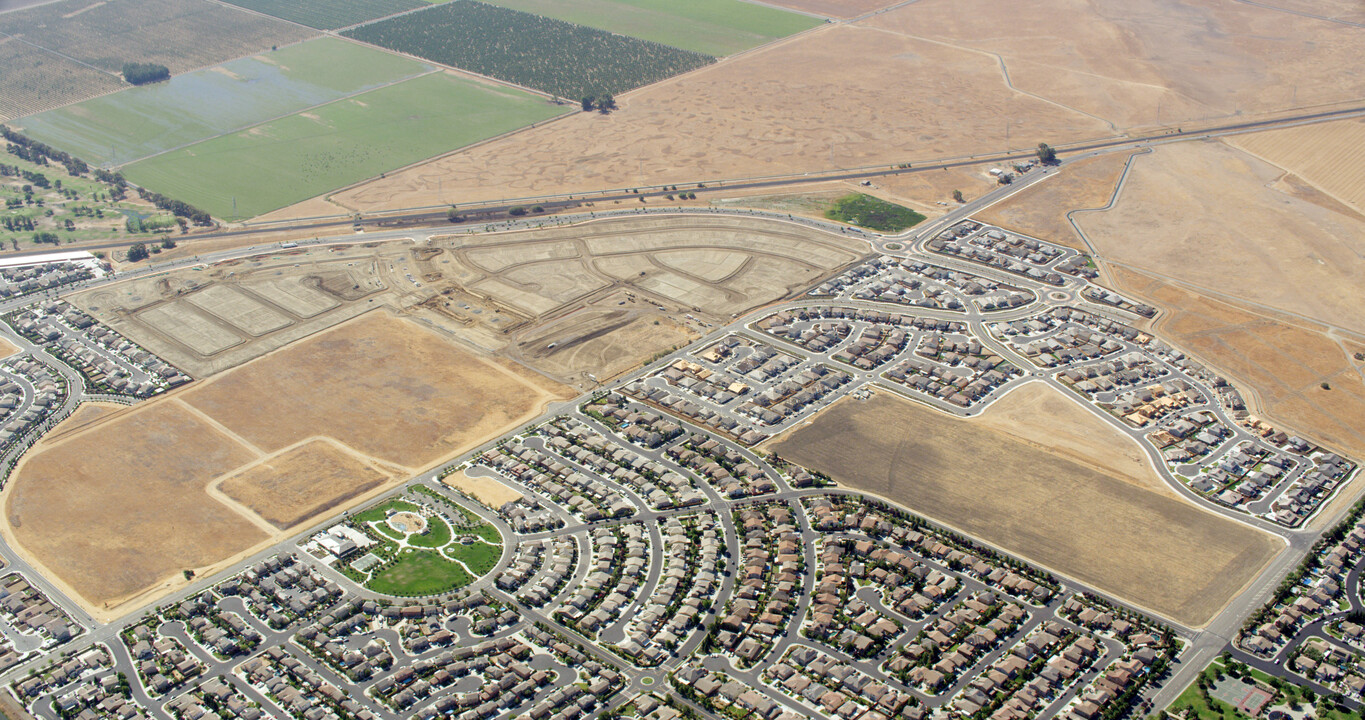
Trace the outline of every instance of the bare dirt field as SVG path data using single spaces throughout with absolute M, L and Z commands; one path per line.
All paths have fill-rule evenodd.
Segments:
M 987 412 L 980 416 L 978 423 L 985 428 L 1008 435 L 1036 447 L 1159 494 L 1178 497 L 1153 469 L 1146 455 L 1136 441 L 1052 386 L 1041 382 L 1025 384 L 992 404 Z
M 1322 326 L 1238 306 L 1125 269 L 1114 269 L 1117 289 L 1164 309 L 1153 329 L 1227 376 L 1250 395 L 1246 398 L 1252 411 L 1273 424 L 1283 423 L 1289 430 L 1327 444 L 1352 457 L 1365 457 L 1365 387 L 1362 383 L 1360 364 L 1352 358 L 1357 346 L 1342 343 Z M 1320 387 L 1326 381 L 1331 390 Z
M 1085 246 L 1066 218 L 1068 212 L 1075 209 L 1103 207 L 1109 200 L 1129 155 L 1109 153 L 1064 166 L 1056 175 L 1038 182 L 973 216 L 976 220 L 1010 229 L 1045 241 L 1085 250 Z
M 999 58 L 1017 89 L 1103 119 L 1123 128 L 1198 123 L 1210 118 L 1257 114 L 1357 99 L 1365 94 L 1365 76 L 1338 71 L 1365 52 L 1365 40 L 1359 29 L 1229 0 L 1191 3 L 1186 0 L 1044 0 L 1040 2 L 1002 4 L 988 0 L 921 0 L 869 18 L 866 24 L 973 49 Z M 1021 123 L 1016 132 L 1057 144 L 1039 129 Z
M 344 191 L 330 197 L 346 207 L 366 210 L 439 204 L 451 196 L 477 201 L 545 194 L 771 175 L 972 154 L 984 147 L 1005 147 L 1006 117 L 1035 136 L 1058 142 L 1113 135 L 1107 123 L 1009 89 L 994 57 L 875 29 L 843 25 L 814 30 L 792 40 L 618 97 L 622 108 L 610 114 L 581 113 Z M 515 164 L 502 161 L 511 155 L 522 159 Z
M 392 479 L 392 475 L 324 440 L 312 440 L 252 466 L 217 483 L 218 490 L 251 510 L 280 530 L 289 528 L 365 494 Z
M 1264 160 L 1293 173 L 1331 197 L 1347 205 L 1357 213 L 1365 213 L 1365 120 L 1353 119 L 1238 136 L 1229 139 L 1230 143 Z
M 640 365 L 643 359 L 688 343 L 696 337 L 694 333 L 660 313 L 617 309 L 589 309 L 537 328 L 536 333 L 521 340 L 514 350 L 518 358 L 555 376 L 572 377 L 585 373 L 592 373 L 601 383 Z
M 11 343 L 0 338 L 0 358 L 4 358 L 9 357 L 19 352 L 19 349 Z
M 1281 549 L 1281 543 L 1270 535 L 1058 457 L 974 423 L 953 418 L 898 398 L 878 395 L 868 401 L 841 401 L 771 448 L 786 459 L 827 472 L 842 484 L 886 497 L 927 516 L 1188 625 L 1203 625 Z
M 1365 317 L 1358 311 L 1365 300 L 1365 219 L 1336 212 L 1314 200 L 1313 189 L 1282 182 L 1283 171 L 1221 142 L 1194 142 L 1164 146 L 1136 158 L 1113 209 L 1073 216 L 1094 244 L 1100 257 L 1109 263 L 1190 284 L 1197 288 L 1293 313 L 1357 332 L 1365 332 Z
M 493 436 L 534 415 L 563 389 L 528 373 L 473 355 L 414 323 L 383 312 L 373 312 L 265 356 L 189 391 L 182 398 L 268 453 L 318 435 L 330 437 L 362 453 L 406 468 L 424 467 Z
M 181 570 L 209 567 L 268 538 L 265 532 L 233 510 L 205 496 L 205 488 L 214 477 L 252 460 L 256 455 L 173 401 L 159 400 L 105 418 L 96 425 L 41 446 L 25 458 L 7 488 L 5 507 L 9 531 L 20 548 L 97 609 L 107 610 L 157 585 L 182 583 Z
M 452 474 L 442 479 L 443 483 L 468 495 L 489 508 L 496 509 L 509 502 L 513 502 L 522 498 L 522 494 L 514 490 L 493 478 L 472 478 L 461 471 Z

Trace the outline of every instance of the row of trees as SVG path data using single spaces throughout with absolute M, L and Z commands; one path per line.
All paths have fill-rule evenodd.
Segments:
M 65 152 L 29 138 L 4 125 L 0 125 L 0 136 L 8 142 L 7 151 L 16 156 L 39 165 L 46 165 L 48 158 L 66 167 L 69 174 L 73 176 L 82 176 L 90 169 L 85 162 Z
M 595 109 L 605 113 L 615 109 L 617 107 L 614 97 L 611 93 L 603 93 L 596 95 L 590 95 L 584 96 L 581 100 L 581 107 L 584 112 L 589 112 Z
M 186 218 L 197 225 L 204 226 L 209 226 L 213 224 L 212 218 L 208 213 L 184 202 L 143 188 L 137 188 L 138 195 L 145 200 L 152 202 L 158 208 L 169 211 L 178 216 Z

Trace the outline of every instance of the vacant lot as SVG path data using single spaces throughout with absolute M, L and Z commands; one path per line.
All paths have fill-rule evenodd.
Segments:
M 1335 199 L 1350 206 L 1356 212 L 1365 213 L 1365 121 L 1353 119 L 1239 136 L 1230 139 L 1230 143 L 1295 174 Z
M 94 427 L 41 447 L 22 463 L 7 489 L 6 512 L 9 528 L 20 548 L 96 609 L 107 610 L 155 586 L 179 582 L 182 569 L 205 569 L 266 539 L 262 530 L 226 506 L 207 497 L 204 490 L 212 478 L 250 461 L 255 455 L 173 401 L 158 400 L 106 419 Z
M 871 401 L 842 401 L 773 447 L 784 458 L 826 472 L 845 485 L 884 496 L 922 514 L 1176 620 L 1194 626 L 1205 623 L 1275 555 L 1281 544 L 1272 536 L 1117 479 L 967 421 L 959 420 L 897 398 L 876 395 Z
M 425 0 L 230 0 L 231 4 L 319 29 L 330 30 L 348 26 L 424 6 Z
M 66 59 L 56 54 L 4 36 L 0 41 L 0 66 L 6 69 L 0 76 L 0 120 L 16 118 L 117 90 L 124 85 L 117 77 Z
M 124 172 L 130 181 L 181 199 L 222 218 L 249 218 L 365 178 L 563 113 L 565 109 L 520 91 L 497 87 L 438 73 L 377 89 L 304 112 L 129 165 Z
M 977 421 L 983 427 L 1008 435 L 1057 456 L 1068 459 L 1160 494 L 1176 497 L 1165 481 L 1157 475 L 1141 446 L 1131 437 L 1080 404 L 1074 398 L 1046 383 L 1034 382 L 1019 387 L 994 403 Z
M 468 0 L 460 0 L 346 31 L 348 37 L 573 100 L 589 95 L 624 92 L 713 62 L 709 56 L 563 21 Z
M 637 366 L 645 359 L 689 342 L 694 336 L 683 327 L 661 314 L 604 309 L 589 309 L 537 328 L 534 335 L 521 339 L 515 350 L 524 361 L 557 377 L 576 378 L 584 373 L 591 373 L 602 383 Z
M 1326 443 L 1353 457 L 1365 457 L 1365 386 L 1361 379 L 1362 364 L 1352 358 L 1358 347 L 1340 342 L 1319 325 L 1251 310 L 1131 271 L 1118 269 L 1113 272 L 1119 289 L 1165 310 L 1156 329 L 1181 347 L 1235 381 L 1242 390 L 1251 392 L 1247 401 L 1254 412 L 1273 424 L 1284 424 L 1289 431 Z M 1320 387 L 1326 381 L 1331 390 Z
M 217 486 L 220 491 L 259 515 L 280 530 L 284 530 L 365 494 L 391 479 L 390 475 L 322 440 L 313 440 L 254 466 L 222 481 Z
M 462 471 L 458 471 L 440 480 L 445 484 L 468 495 L 491 509 L 496 509 L 507 503 L 521 499 L 523 495 L 494 478 L 487 477 L 479 478 L 471 478 Z
M 1109 201 L 1129 155 L 1108 153 L 1067 165 L 1052 177 L 1038 182 L 972 216 L 983 222 L 1007 228 L 1046 241 L 1084 250 L 1085 246 L 1065 216 L 1072 210 L 1103 207 Z
M 0 358 L 8 357 L 17 353 L 19 349 L 7 340 L 0 339 Z
M 292 323 L 291 319 L 234 288 L 226 285 L 216 284 L 186 297 L 185 301 L 218 318 L 249 335 L 258 336 L 286 326 Z
M 58 2 L 0 15 L 0 31 L 107 71 L 118 73 L 126 61 L 149 62 L 167 66 L 173 74 L 222 62 L 315 36 L 317 32 L 206 0 L 62 0 Z
M 534 415 L 552 393 L 515 371 L 473 355 L 410 322 L 377 311 L 259 358 L 181 397 L 269 453 L 314 436 L 328 436 L 360 452 L 404 467 L 421 468 L 484 440 Z
M 1173 144 L 1136 157 L 1114 209 L 1074 216 L 1105 261 L 1180 281 L 1202 289 L 1296 313 L 1357 332 L 1365 332 L 1365 316 L 1358 311 L 1365 302 L 1365 253 L 1365 217 L 1332 210 L 1341 206 L 1310 187 L 1293 183 L 1280 169 L 1220 142 Z
M 483 200 L 661 184 L 812 171 L 976 153 L 987 147 L 1005 147 L 1006 116 L 1036 137 L 1081 139 L 1113 135 L 1112 128 L 1098 120 L 1008 89 L 995 58 L 875 29 L 842 25 L 815 30 L 784 43 L 632 93 L 613 114 L 583 113 L 336 194 L 335 199 L 344 206 L 369 209 L 440 204 L 442 196 Z M 907 86 L 934 93 L 935 103 L 924 103 L 922 93 L 904 92 Z M 506 163 L 506 157 L 524 158 L 526 162 Z M 698 188 L 700 201 L 712 194 Z
M 492 0 L 491 4 L 579 24 L 712 56 L 725 56 L 820 25 L 819 19 L 740 0 L 693 0 L 683 3 L 666 0 Z
M 376 49 L 333 38 L 322 38 L 174 77 L 170 81 L 134 88 L 28 118 L 18 124 L 26 135 L 66 150 L 90 162 L 125 164 L 152 154 L 193 143 L 431 70 L 431 66 Z
M 245 339 L 227 328 L 221 323 L 186 301 L 177 301 L 153 307 L 138 314 L 137 319 L 200 356 L 212 355 L 242 343 Z

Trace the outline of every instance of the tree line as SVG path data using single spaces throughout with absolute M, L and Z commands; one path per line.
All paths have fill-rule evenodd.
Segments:
M 81 176 L 88 172 L 89 167 L 84 161 L 65 152 L 29 138 L 4 125 L 0 125 L 0 136 L 8 142 L 7 151 L 20 158 L 39 165 L 46 165 L 48 159 L 65 166 L 71 176 Z

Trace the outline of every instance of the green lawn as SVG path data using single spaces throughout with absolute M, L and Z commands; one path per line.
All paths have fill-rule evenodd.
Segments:
M 898 232 L 913 226 L 926 219 L 925 216 L 913 210 L 868 195 L 855 193 L 839 199 L 833 207 L 824 214 L 830 219 L 883 232 Z
M 419 535 L 413 535 L 408 538 L 408 543 L 414 547 L 433 548 L 439 548 L 450 542 L 452 536 L 448 525 L 438 517 L 428 517 L 427 522 L 427 528 L 425 532 Z
M 524 92 L 489 86 L 443 74 L 432 74 L 390 86 L 142 161 L 124 168 L 125 176 L 132 182 L 186 202 L 225 220 L 250 218 L 380 174 L 566 112 L 564 108 Z
M 369 589 L 389 595 L 412 596 L 437 594 L 469 583 L 473 579 L 458 565 L 433 552 L 414 551 L 405 553 L 396 561 L 373 577 L 366 585 Z
M 173 77 L 169 81 L 133 88 L 26 118 L 21 123 L 24 133 L 94 163 L 125 164 L 153 154 L 212 137 L 427 72 L 432 66 L 384 51 L 333 38 L 323 38 Z
M 500 546 L 494 546 L 479 542 L 475 542 L 468 545 L 457 543 L 446 548 L 446 553 L 451 556 L 462 561 L 473 572 L 478 575 L 483 575 L 493 568 L 500 557 L 502 551 Z
M 487 524 L 483 524 L 473 530 L 473 534 L 477 535 L 490 543 L 501 544 L 503 540 L 502 537 L 496 528 Z
M 714 56 L 725 56 L 812 28 L 821 23 L 820 19 L 738 0 L 487 0 L 493 4 Z
M 381 522 L 385 519 L 387 510 L 416 512 L 420 509 L 412 503 L 395 499 L 372 507 L 356 514 L 352 519 L 357 523 Z

